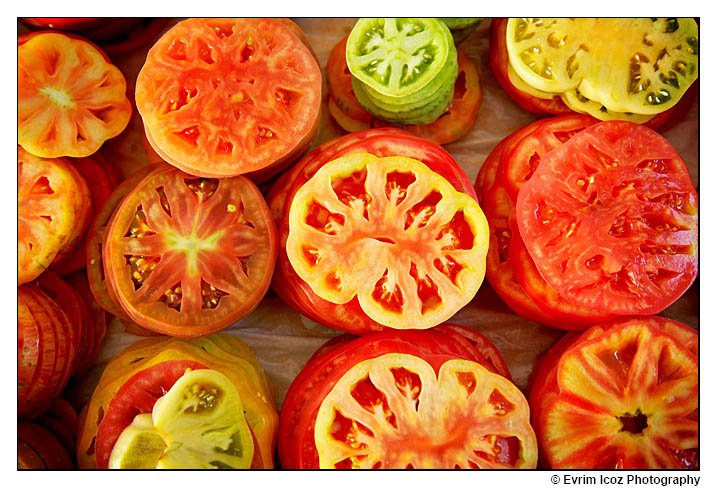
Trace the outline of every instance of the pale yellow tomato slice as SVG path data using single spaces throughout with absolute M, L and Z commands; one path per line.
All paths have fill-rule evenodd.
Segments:
M 507 47 L 511 66 L 526 83 L 541 91 L 559 93 L 578 88 L 585 97 L 601 104 L 611 111 L 641 114 L 657 114 L 675 105 L 698 76 L 698 28 L 694 19 L 684 18 L 511 18 L 507 26 Z
M 314 438 L 321 468 L 333 468 L 350 460 L 352 468 L 493 468 L 535 468 L 537 460 L 536 438 L 530 425 L 528 403 L 517 387 L 504 377 L 490 372 L 478 363 L 461 359 L 451 359 L 442 364 L 438 372 L 425 360 L 409 354 L 391 353 L 357 363 L 337 382 L 321 404 L 316 420 Z
M 243 469 L 249 468 L 254 454 L 254 442 L 243 411 L 243 406 L 239 394 L 229 378 L 215 370 L 202 369 L 193 371 L 189 370 L 179 379 L 166 394 L 157 400 L 151 413 L 141 414 L 123 431 L 112 449 L 108 466 L 115 469 L 122 468 L 202 469 L 222 468 Z
M 346 304 L 356 296 L 363 311 L 376 322 L 394 328 L 428 328 L 447 320 L 473 298 L 483 279 L 488 242 L 488 226 L 485 216 L 473 198 L 456 190 L 448 181 L 419 161 L 404 157 L 379 158 L 367 153 L 353 153 L 337 159 L 323 166 L 295 195 L 289 213 L 289 233 L 286 246 L 288 257 L 295 272 L 322 298 L 336 304 Z

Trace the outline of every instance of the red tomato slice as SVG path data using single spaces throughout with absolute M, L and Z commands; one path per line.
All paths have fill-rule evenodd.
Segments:
M 98 427 L 95 445 L 97 468 L 106 469 L 114 445 L 121 433 L 134 419 L 139 414 L 151 412 L 157 399 L 164 395 L 185 372 L 189 368 L 195 370 L 208 368 L 201 363 L 190 360 L 170 360 L 153 365 L 139 372 L 122 385 L 110 402 L 108 409 Z
M 163 35 L 150 51 L 137 80 L 136 101 L 146 129 L 148 140 L 157 153 L 167 161 L 191 174 L 208 177 L 222 177 L 238 175 L 281 163 L 299 147 L 305 146 L 312 139 L 321 104 L 321 72 L 312 54 L 290 28 L 281 22 L 271 19 L 191 19 L 180 22 Z
M 680 297 L 697 277 L 697 195 L 682 159 L 665 139 L 651 130 L 639 125 L 621 121 L 610 121 L 593 125 L 545 155 L 540 166 L 519 193 L 516 214 L 521 236 L 534 262 L 547 283 L 568 300 L 591 309 L 613 314 L 647 314 L 660 312 Z
M 666 318 L 643 317 L 602 324 L 588 330 L 580 336 L 568 335 L 549 351 L 532 375 L 530 399 L 534 424 L 548 465 L 553 468 L 629 469 L 668 468 L 698 468 L 697 376 L 696 331 Z
M 69 402 L 59 397 L 53 400 L 49 408 L 40 417 L 36 418 L 34 422 L 44 427 L 58 438 L 68 453 L 74 456 L 79 428 L 79 421 L 78 414 Z
M 398 127 L 415 135 L 443 145 L 457 140 L 469 132 L 476 118 L 483 96 L 480 86 L 478 73 L 472 61 L 457 46 L 458 64 L 458 74 L 454 89 L 454 96 L 447 111 L 431 124 L 399 125 L 390 124 L 373 116 L 360 105 L 354 94 L 351 83 L 351 74 L 347 66 L 345 57 L 347 36 L 335 46 L 331 52 L 327 63 L 326 74 L 330 97 L 329 106 L 330 113 L 342 128 L 351 132 L 377 127 Z
M 33 423 L 19 422 L 17 428 L 18 450 L 18 469 L 66 470 L 76 468 L 70 455 L 59 440 L 49 431 L 43 427 Z
M 520 392 L 505 379 L 481 367 L 471 359 L 460 356 L 448 335 L 430 331 L 377 332 L 337 346 L 313 358 L 290 386 L 280 417 L 279 457 L 284 468 L 353 467 L 391 468 L 520 467 L 535 463 L 535 446 Z M 512 428 L 500 430 L 501 436 L 470 436 L 474 441 L 492 446 L 465 452 L 464 436 L 474 429 L 496 429 L 491 414 L 498 404 Z M 470 404 L 478 391 L 484 389 L 491 393 L 483 408 L 476 408 L 471 415 L 463 412 L 454 400 L 467 396 Z M 451 441 L 442 441 L 446 429 L 453 433 Z M 442 386 L 447 389 L 446 398 L 434 390 Z M 445 373 L 453 371 L 456 380 L 448 382 Z M 426 410 L 442 414 L 435 420 Z M 455 430 L 450 427 L 458 421 L 462 427 Z M 425 433 L 426 422 L 432 427 Z M 372 415 L 379 408 L 381 416 Z M 328 419 L 333 420 L 330 427 L 326 424 Z M 401 427 L 393 431 L 389 425 Z M 344 456 L 345 447 L 351 452 Z M 483 377 L 479 383 L 476 375 Z
M 286 219 L 295 193 L 325 164 L 331 160 L 355 152 L 367 152 L 379 156 L 404 155 L 420 160 L 434 171 L 441 174 L 457 189 L 474 196 L 470 181 L 461 168 L 441 146 L 410 135 L 398 129 L 386 128 L 365 131 L 344 136 L 323 144 L 300 161 L 275 184 L 270 194 L 270 206 L 276 209 L 283 208 L 283 222 L 279 228 L 280 251 L 276 271 L 273 278 L 273 289 L 291 306 L 303 314 L 325 325 L 356 333 L 380 330 L 384 327 L 369 318 L 362 310 L 357 300 L 353 300 L 346 304 L 334 304 L 316 295 L 309 285 L 297 276 L 286 255 L 286 241 L 289 230 Z
M 226 327 L 252 311 L 257 305 L 268 289 L 277 253 L 276 232 L 265 202 L 255 185 L 243 177 L 216 179 L 195 178 L 165 164 L 140 181 L 119 205 L 107 229 L 103 250 L 104 268 L 110 285 L 121 307 L 137 324 L 150 330 L 175 336 L 196 336 L 210 333 Z

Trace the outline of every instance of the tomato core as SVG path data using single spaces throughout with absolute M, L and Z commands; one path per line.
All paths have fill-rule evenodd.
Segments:
M 648 427 L 648 418 L 639 410 L 632 414 L 628 414 L 617 417 L 621 421 L 622 427 L 620 431 L 635 434 L 640 434 Z

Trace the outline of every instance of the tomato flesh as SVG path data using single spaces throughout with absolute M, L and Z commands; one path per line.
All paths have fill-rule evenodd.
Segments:
M 684 162 L 666 140 L 643 126 L 621 121 L 611 121 L 597 124 L 586 129 L 561 146 L 546 154 L 533 176 L 520 190 L 516 207 L 517 222 L 524 242 L 540 273 L 552 287 L 569 300 L 595 310 L 616 314 L 649 314 L 659 312 L 676 300 L 692 284 L 697 274 L 697 197 Z
M 324 299 L 342 305 L 357 297 L 362 308 L 372 319 L 392 327 L 426 328 L 445 320 L 474 295 L 483 277 L 483 258 L 485 254 L 486 221 L 475 201 L 464 194 L 456 192 L 441 176 L 431 173 L 418 161 L 399 157 L 379 159 L 367 153 L 357 153 L 334 160 L 321 168 L 297 193 L 289 214 L 288 256 L 295 270 Z M 365 260 L 368 256 L 374 257 L 370 263 Z
M 321 92 L 321 72 L 311 52 L 287 25 L 274 19 L 189 19 L 176 24 L 151 48 L 137 81 L 136 102 L 143 119 L 149 142 L 158 154 L 174 165 L 194 175 L 209 177 L 228 177 L 257 170 L 280 163 L 311 140 L 319 113 Z
M 276 233 L 267 207 L 257 188 L 243 176 L 220 180 L 196 178 L 168 166 L 162 166 L 141 181 L 121 203 L 107 231 L 109 237 L 105 242 L 103 253 L 108 280 L 123 310 L 140 325 L 154 331 L 184 336 L 200 335 L 226 327 L 255 308 L 268 288 L 276 255 Z

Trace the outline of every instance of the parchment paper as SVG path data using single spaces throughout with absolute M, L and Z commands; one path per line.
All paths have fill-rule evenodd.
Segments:
M 289 386 L 313 352 L 325 341 L 341 332 L 325 327 L 297 313 L 270 291 L 256 310 L 224 331 L 245 341 L 252 349 L 271 380 L 279 409 Z M 535 120 L 533 116 L 512 102 L 495 80 L 488 63 L 490 18 L 483 21 L 475 32 L 459 45 L 478 67 L 484 97 L 476 122 L 467 136 L 445 147 L 461 165 L 473 182 L 487 155 L 500 140 L 517 129 Z M 565 332 L 543 326 L 516 316 L 500 300 L 485 280 L 480 290 L 471 303 L 457 313 L 451 321 L 474 328 L 489 337 L 501 351 L 517 385 L 524 390 L 529 376 L 538 355 L 554 343 Z M 127 334 L 116 317 L 109 325 L 107 336 L 94 366 L 85 378 L 69 385 L 65 395 L 78 409 L 88 400 L 106 363 L 128 346 L 141 338 Z M 102 153 L 126 176 L 149 162 L 142 144 L 142 122 L 136 111 L 128 128 L 123 134 L 105 144 Z M 295 20 L 307 35 L 324 71 L 330 50 L 353 26 L 355 19 L 341 18 L 300 18 Z M 683 122 L 664 134 L 686 161 L 695 187 L 698 183 L 698 107 L 697 101 Z M 682 298 L 662 314 L 698 329 L 698 287 L 697 282 Z M 122 69 L 131 89 L 146 55 L 147 47 L 143 50 L 113 60 Z M 324 109 L 322 122 L 314 146 L 344 133 Z M 326 109 L 326 84 L 324 95 Z

